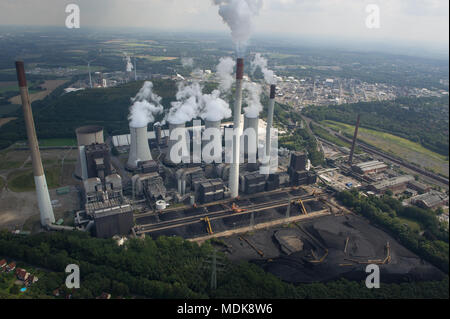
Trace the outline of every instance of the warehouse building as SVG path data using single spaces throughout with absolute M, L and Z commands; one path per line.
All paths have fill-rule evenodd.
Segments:
M 436 209 L 444 205 L 448 205 L 448 196 L 445 194 L 436 191 L 432 191 L 421 195 L 419 195 L 411 199 L 411 202 L 416 205 L 422 208 L 429 209 Z
M 378 194 L 382 194 L 384 193 L 388 190 L 390 190 L 395 194 L 403 192 L 406 190 L 409 183 L 410 182 L 414 180 L 414 177 L 409 175 L 403 175 L 405 176 L 401 176 L 392 178 L 375 183 L 372 184 L 368 186 L 368 190 L 374 192 Z
M 385 171 L 388 167 L 385 163 L 375 160 L 376 161 L 371 161 L 357 164 L 353 166 L 352 165 L 352 170 L 359 174 L 363 175 L 374 174 L 379 173 Z

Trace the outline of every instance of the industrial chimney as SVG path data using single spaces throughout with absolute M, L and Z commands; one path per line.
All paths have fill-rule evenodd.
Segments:
M 271 84 L 270 89 L 270 96 L 268 108 L 267 124 L 266 133 L 266 156 L 268 157 L 270 156 L 271 148 L 271 130 L 273 126 L 274 109 L 275 101 L 276 86 Z
M 236 95 L 234 109 L 234 130 L 235 134 L 233 137 L 233 157 L 232 161 L 229 181 L 229 185 L 231 192 L 231 197 L 234 198 L 238 197 L 239 193 L 239 170 L 240 148 L 240 126 L 242 103 L 242 91 L 244 68 L 244 60 L 241 58 L 237 58 L 236 85 Z
M 358 132 L 360 123 L 360 114 L 358 114 L 357 121 L 354 133 L 354 136 L 351 149 L 349 158 L 349 162 L 350 166 L 351 166 L 353 162 L 353 158 L 356 145 L 357 141 Z
M 152 158 L 148 142 L 147 125 L 143 127 L 134 127 L 130 126 L 131 143 L 129 156 L 127 164 L 127 169 L 133 170 L 137 168 L 139 162 L 142 162 L 152 160 Z
M 38 205 L 40 214 L 41 225 L 45 227 L 55 222 L 55 219 L 49 193 L 40 154 L 35 128 L 27 84 L 25 73 L 24 64 L 22 61 L 17 61 L 16 66 L 18 82 L 20 91 L 28 141 L 31 153 L 33 172 L 36 189 Z

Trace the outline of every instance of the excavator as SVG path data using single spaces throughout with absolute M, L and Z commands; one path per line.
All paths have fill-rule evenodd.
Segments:
M 207 226 L 207 231 L 209 235 L 212 235 L 213 233 L 210 220 L 209 217 L 204 217 L 206 218 L 202 218 L 201 221 L 205 221 L 205 222 Z

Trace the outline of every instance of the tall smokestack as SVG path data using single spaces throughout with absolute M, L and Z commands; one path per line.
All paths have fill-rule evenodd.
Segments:
M 239 168 L 240 146 L 240 136 L 239 132 L 240 128 L 240 123 L 242 104 L 242 91 L 244 68 L 244 60 L 241 58 L 237 58 L 236 85 L 236 95 L 234 109 L 234 128 L 235 134 L 233 144 L 233 159 L 231 165 L 229 184 L 231 192 L 231 197 L 234 198 L 238 197 L 239 193 Z
M 275 103 L 275 99 L 276 87 L 275 85 L 271 85 L 270 88 L 270 96 L 268 108 L 267 124 L 266 133 L 266 156 L 268 157 L 270 156 L 271 146 L 271 130 L 273 126 L 274 107 Z
M 360 122 L 360 114 L 358 114 L 357 121 L 355 129 L 354 136 L 353 140 L 350 154 L 349 159 L 349 163 L 351 166 L 353 162 L 353 158 L 356 145 L 358 133 Z
M 148 142 L 147 125 L 143 127 L 134 127 L 130 126 L 131 142 L 130 151 L 128 160 L 127 164 L 127 168 L 132 169 L 132 170 L 137 168 L 139 162 L 147 161 L 152 160 L 152 158 Z
M 50 224 L 55 222 L 55 219 L 49 193 L 40 154 L 35 128 L 31 107 L 29 95 L 25 73 L 24 64 L 22 61 L 17 61 L 16 64 L 17 75 L 21 98 L 29 146 L 31 153 L 33 172 L 36 189 L 37 199 L 40 213 L 41 225 L 45 227 Z

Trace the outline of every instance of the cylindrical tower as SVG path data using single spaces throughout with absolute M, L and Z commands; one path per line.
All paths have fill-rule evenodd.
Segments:
M 234 128 L 235 134 L 233 138 L 233 155 L 230 174 L 229 183 L 232 198 L 238 197 L 239 193 L 239 168 L 240 146 L 240 127 L 242 104 L 242 91 L 244 68 L 244 60 L 241 58 L 237 58 L 236 85 L 236 95 L 233 115 L 234 117 Z
M 247 129 L 249 129 L 251 133 L 247 136 L 245 136 L 244 143 L 244 154 L 245 154 L 247 158 L 256 158 L 257 156 L 259 140 L 258 136 L 259 130 L 259 119 L 258 117 L 254 118 L 249 117 L 245 113 L 244 120 L 244 134 Z
M 267 126 L 266 131 L 266 156 L 268 157 L 270 156 L 271 146 L 271 130 L 273 126 L 274 108 L 275 104 L 275 100 L 276 86 L 271 84 L 270 89 L 270 96 L 268 108 Z
M 22 61 L 16 61 L 16 67 L 17 75 L 21 98 L 29 146 L 31 153 L 33 172 L 36 189 L 37 198 L 40 215 L 41 225 L 44 227 L 55 222 L 55 219 L 49 193 L 40 154 L 33 116 L 31 106 L 25 73 L 24 64 Z
M 205 130 L 210 128 L 218 130 L 220 133 L 220 145 L 222 145 L 222 136 L 221 125 L 221 121 L 213 121 L 205 120 Z M 203 144 L 202 151 L 204 146 L 212 142 L 214 142 L 215 136 L 211 136 L 211 138 L 202 141 L 202 146 Z
M 173 163 L 171 156 L 171 152 L 173 147 L 179 142 L 181 137 L 180 137 L 178 133 L 178 138 L 179 139 L 171 140 L 172 134 L 175 130 L 179 129 L 185 131 L 185 137 L 187 154 L 177 154 L 180 155 L 183 160 L 183 158 L 185 159 L 190 157 L 190 140 L 188 131 L 186 130 L 185 123 L 179 124 L 177 124 L 169 123 L 169 137 L 167 153 L 166 158 L 168 161 Z
M 127 166 L 128 169 L 133 170 L 137 168 L 139 162 L 142 162 L 152 160 L 151 154 L 148 141 L 147 129 L 147 125 L 143 127 L 130 127 L 130 137 L 131 141 L 130 150 Z

